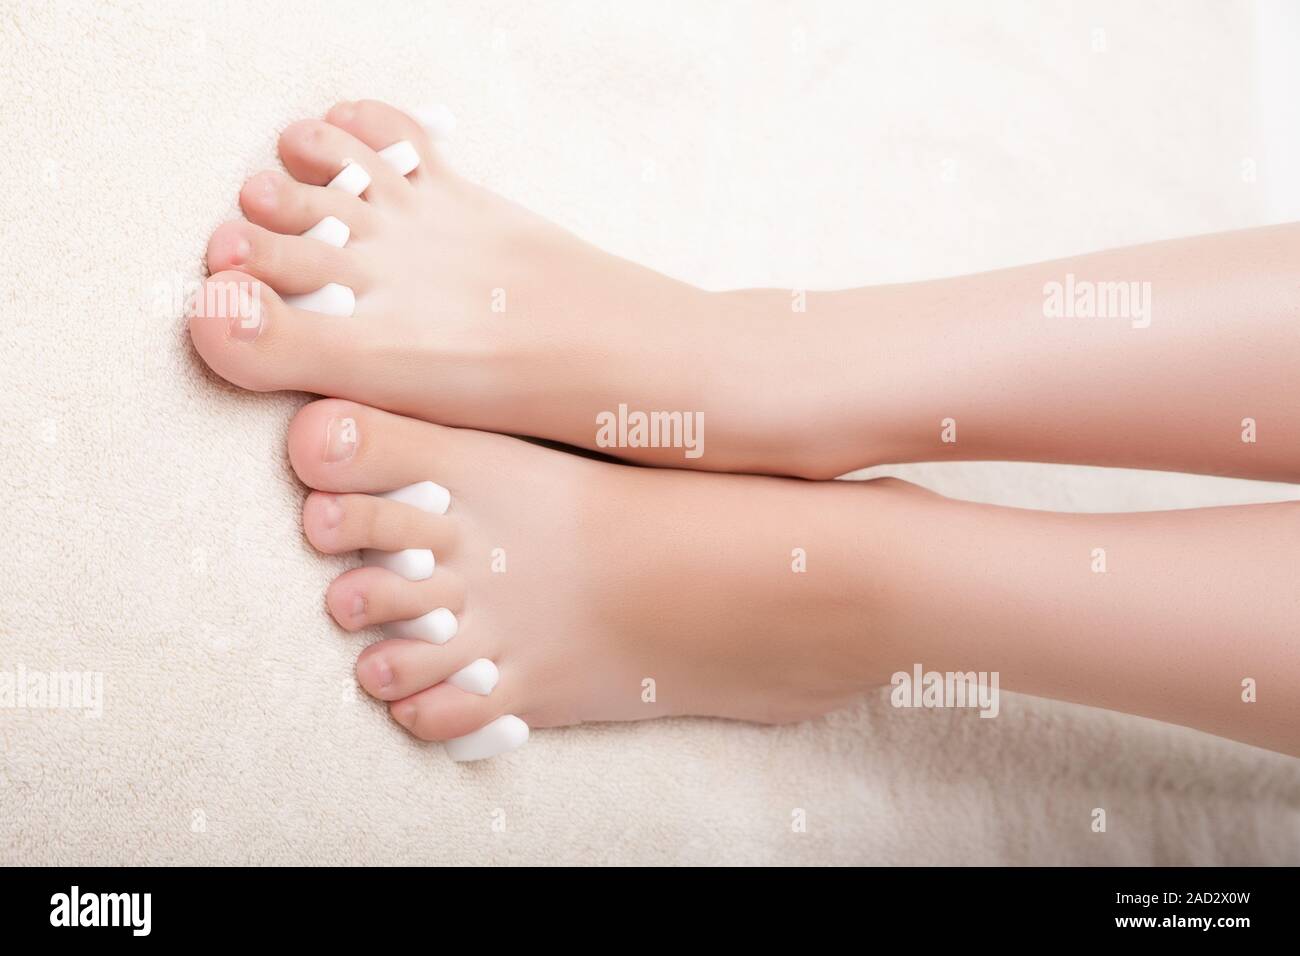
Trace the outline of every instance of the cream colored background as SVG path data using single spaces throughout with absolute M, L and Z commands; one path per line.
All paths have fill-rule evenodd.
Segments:
M 347 562 L 316 557 L 299 535 L 300 489 L 285 462 L 284 427 L 302 395 L 242 395 L 203 370 L 162 290 L 197 279 L 208 232 L 233 214 L 240 181 L 273 161 L 276 130 L 343 97 L 449 103 L 462 120 L 451 153 L 462 170 L 615 251 L 711 288 L 745 284 L 835 286 L 964 272 L 1147 239 L 1259 224 L 1296 215 L 1295 14 L 1238 3 L 330 3 L 0 4 L 0 156 L 4 263 L 0 270 L 1 668 L 103 670 L 107 709 L 98 722 L 74 712 L 0 711 L 0 863 L 527 862 L 1300 863 L 1300 762 L 1176 728 L 1053 702 L 1009 696 L 1000 717 L 891 711 L 882 694 L 815 724 L 771 729 L 699 720 L 541 732 L 516 755 L 464 767 L 409 739 L 352 687 L 351 664 L 363 642 L 334 628 L 321 606 L 324 586 Z M 1098 470 L 987 465 L 905 470 L 944 493 L 1042 508 L 1132 509 L 1299 496 L 1294 488 Z M 1089 832 L 1091 808 L 1108 810 L 1109 833 Z M 791 833 L 792 809 L 807 811 L 808 833 Z

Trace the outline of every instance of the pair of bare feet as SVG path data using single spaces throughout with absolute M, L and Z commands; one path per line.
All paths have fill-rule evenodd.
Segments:
M 1001 687 L 1154 717 L 1300 754 L 1300 658 L 1294 642 L 1300 508 L 1279 503 L 1130 515 L 1051 514 L 950 501 L 896 481 L 820 481 L 869 464 L 951 458 L 1075 462 L 1294 480 L 1300 475 L 1300 411 L 1293 388 L 1300 343 L 1293 331 L 1300 223 L 1177 240 L 955 279 L 818 294 L 784 291 L 704 292 L 603 253 L 448 170 L 421 125 L 389 105 L 359 101 L 287 128 L 279 140 L 287 175 L 261 172 L 240 191 L 246 220 L 222 225 L 209 241 L 207 281 L 189 324 L 196 349 L 216 372 L 245 389 L 296 389 L 330 397 L 304 406 L 289 428 L 290 461 L 310 492 L 302 510 L 307 540 L 327 554 L 363 550 L 379 557 L 338 577 L 327 590 L 329 613 L 350 632 L 381 625 L 388 636 L 359 655 L 357 678 L 409 732 L 429 741 L 458 739 L 510 714 L 536 727 L 688 714 L 773 722 L 816 716 L 923 664 L 934 671 L 1001 674 Z M 1124 309 L 1052 310 L 1043 296 L 1058 288 L 1131 292 Z M 513 434 L 613 453 L 621 464 L 550 449 Z M 419 483 L 434 504 L 388 493 Z M 345 309 L 302 299 L 329 288 Z
M 831 618 L 844 639 L 820 639 L 841 597 L 834 582 L 811 583 L 797 564 L 815 539 L 826 541 L 816 560 L 856 562 L 851 544 L 838 542 L 832 515 L 839 507 L 856 508 L 864 489 L 742 474 L 702 474 L 601 462 L 507 436 L 528 435 L 592 449 L 618 438 L 618 411 L 671 411 L 708 426 L 678 446 L 607 448 L 637 464 L 824 478 L 858 464 L 818 447 L 816 391 L 771 387 L 786 380 L 793 335 L 788 295 L 730 297 L 697 290 L 602 252 L 451 172 L 424 129 L 408 115 L 377 101 L 338 104 L 323 121 L 297 122 L 278 141 L 287 174 L 263 172 L 249 180 L 239 194 L 247 219 L 222 225 L 210 240 L 209 279 L 189 323 L 199 353 L 214 370 L 238 386 L 260 391 L 294 389 L 331 397 L 308 404 L 291 423 L 288 441 L 293 468 L 310 489 L 302 524 L 310 544 L 326 553 L 429 549 L 437 566 L 418 581 L 377 565 L 341 574 L 327 589 L 329 613 L 349 632 L 438 613 L 455 622 L 454 638 L 443 643 L 394 636 L 367 647 L 357 663 L 358 680 L 408 731 L 425 740 L 450 740 L 512 713 L 533 727 L 694 714 L 780 722 L 820 714 L 885 678 L 854 638 L 861 607 L 842 607 Z M 356 296 L 349 316 L 323 315 L 290 305 L 285 299 L 332 284 L 347 286 Z M 413 483 L 433 480 L 451 493 L 444 515 L 378 495 Z M 494 661 L 500 682 L 478 694 L 446 682 L 473 661 Z M 390 167 L 378 152 L 403 140 L 417 150 L 419 165 L 406 176 Z M 301 235 L 328 216 L 345 223 L 351 234 L 343 247 Z M 327 185 L 349 163 L 360 164 L 371 180 L 360 196 Z M 747 336 L 764 339 L 763 348 L 735 350 Z

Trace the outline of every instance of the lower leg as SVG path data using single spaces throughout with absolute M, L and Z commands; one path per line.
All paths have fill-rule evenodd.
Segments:
M 910 636 L 897 670 L 909 671 L 916 661 L 938 671 L 998 671 L 1002 688 L 1147 716 L 1300 756 L 1300 600 L 1295 547 L 1300 541 L 1300 506 L 1288 503 L 1135 514 L 1083 515 L 1026 511 L 915 496 L 899 497 L 875 517 L 885 558 L 878 600 L 871 610 L 871 630 Z
M 1300 223 L 1143 245 L 952 279 L 807 296 L 808 334 L 823 345 L 799 350 L 800 379 L 824 395 L 827 408 L 808 426 L 827 456 L 821 471 L 839 473 L 872 462 L 997 459 L 1097 464 L 1287 480 L 1300 477 L 1300 407 L 1294 380 L 1300 365 Z M 771 313 L 789 300 L 785 291 L 735 294 L 753 313 Z

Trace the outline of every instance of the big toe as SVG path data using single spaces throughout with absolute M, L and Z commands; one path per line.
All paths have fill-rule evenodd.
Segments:
M 337 319 L 309 312 L 288 304 L 265 282 L 250 274 L 226 269 L 211 276 L 201 286 L 190 309 L 189 330 L 197 351 L 207 364 L 222 377 L 240 387 L 256 391 L 288 389 L 317 390 L 321 369 L 330 367 L 330 358 L 344 346 Z

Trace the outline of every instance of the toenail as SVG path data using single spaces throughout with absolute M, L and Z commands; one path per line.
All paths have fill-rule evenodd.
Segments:
M 383 689 L 389 687 L 393 681 L 393 671 L 386 661 L 381 657 L 374 658 L 370 668 L 374 685 L 379 689 Z
M 251 243 L 245 238 L 241 237 L 236 240 L 231 256 L 231 265 L 235 266 L 240 265 L 246 262 L 251 254 Z
M 366 601 L 363 596 L 358 595 L 353 598 L 351 608 L 351 617 L 355 620 L 360 620 L 364 618 L 366 610 Z
M 404 727 L 409 729 L 415 721 L 416 711 L 414 704 L 404 704 L 393 707 L 392 712 L 394 718 Z
M 339 462 L 349 459 L 355 452 L 358 440 L 356 422 L 352 417 L 343 417 L 332 420 L 327 428 L 326 443 L 324 454 L 325 461 L 332 463 Z
M 336 528 L 340 525 L 343 518 L 343 509 L 336 496 L 331 496 L 324 499 L 324 503 L 323 520 L 325 528 L 331 530 Z
M 231 308 L 228 317 L 228 334 L 233 338 L 246 341 L 254 339 L 261 333 L 263 323 L 260 296 L 260 284 L 257 280 L 239 281 L 231 281 L 225 284 L 225 304 Z
M 344 123 L 350 122 L 354 118 L 356 110 L 354 105 L 349 102 L 344 102 L 336 105 L 333 111 L 334 118 L 337 122 Z
M 269 173 L 261 177 L 257 186 L 256 195 L 258 202 L 268 208 L 274 206 L 278 191 L 278 185 L 275 177 Z

